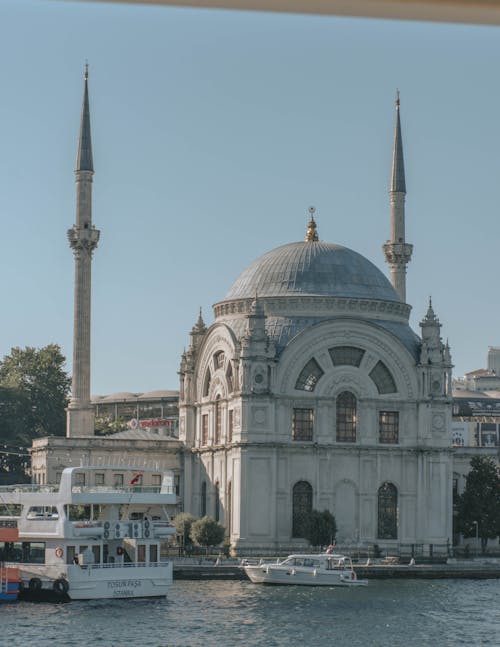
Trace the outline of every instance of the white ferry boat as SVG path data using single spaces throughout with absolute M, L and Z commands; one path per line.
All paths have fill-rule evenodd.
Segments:
M 160 544 L 176 533 L 164 506 L 176 503 L 173 473 L 162 471 L 159 486 L 140 486 L 138 474 L 149 470 L 121 466 L 120 471 L 136 474 L 129 485 L 95 485 L 95 474 L 100 473 L 99 481 L 105 483 L 113 478 L 111 473 L 106 480 L 104 474 L 118 471 L 116 466 L 104 467 L 68 467 L 63 471 L 59 486 L 43 485 L 21 485 L 0 487 L 0 506 L 10 517 L 3 516 L 0 520 L 15 520 L 19 538 L 15 541 L 0 541 L 0 561 L 6 566 L 18 567 L 20 576 L 19 599 L 52 599 L 65 601 L 110 598 L 165 597 L 172 582 L 172 561 L 160 561 Z
M 365 579 L 358 579 L 349 556 L 326 553 L 317 555 L 311 554 L 292 554 L 282 561 L 278 560 L 274 562 L 261 562 L 255 566 L 248 563 L 243 564 L 244 571 L 252 582 L 256 583 L 290 585 L 327 586 L 336 586 L 347 587 L 366 586 L 369 582 Z

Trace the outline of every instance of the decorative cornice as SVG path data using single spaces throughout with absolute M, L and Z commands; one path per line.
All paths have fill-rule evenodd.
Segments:
M 337 314 L 342 315 L 354 313 L 381 315 L 390 315 L 407 322 L 411 311 L 411 306 L 402 302 L 349 297 L 297 296 L 292 296 L 259 297 L 265 304 L 267 316 L 289 316 L 295 314 L 314 316 L 329 316 Z M 253 299 L 235 299 L 216 303 L 213 307 L 215 318 L 238 315 L 247 315 L 250 311 Z

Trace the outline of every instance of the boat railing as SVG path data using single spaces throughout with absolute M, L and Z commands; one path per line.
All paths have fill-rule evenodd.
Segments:
M 122 563 L 118 562 L 97 564 L 87 564 L 77 567 L 80 568 L 90 570 L 115 569 L 120 568 L 138 568 L 161 567 L 165 567 L 169 565 L 170 561 L 162 561 L 158 562 L 126 562 Z
M 137 486 L 133 485 L 123 486 L 95 486 L 74 485 L 72 488 L 72 493 L 76 494 L 101 493 L 115 493 L 138 494 L 174 494 L 174 486 Z
M 51 493 L 58 492 L 59 486 L 55 485 L 23 484 L 18 484 L 16 485 L 0 486 L 0 495 L 3 493 Z

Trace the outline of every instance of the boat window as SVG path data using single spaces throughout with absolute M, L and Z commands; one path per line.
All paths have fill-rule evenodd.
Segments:
M 22 556 L 21 561 L 24 563 L 28 563 L 45 564 L 45 542 L 22 542 Z
M 94 559 L 95 563 L 100 564 L 101 560 L 101 549 L 100 545 L 92 545 L 92 550 L 94 557 Z
M 103 486 L 105 483 L 105 474 L 103 473 L 95 473 L 94 477 L 95 485 L 98 486 Z
M 83 521 L 91 519 L 91 509 L 90 505 L 71 505 L 71 504 L 67 506 L 66 513 L 69 521 Z
M 146 560 L 146 545 L 144 544 L 139 544 L 137 547 L 137 561 L 142 563 L 147 561 Z
M 104 544 L 103 547 L 103 563 L 107 563 L 108 562 L 109 548 L 108 544 Z
M 75 553 L 75 546 L 69 544 L 66 548 L 66 564 L 70 564 L 74 563 Z
M 58 519 L 58 515 L 57 508 L 53 506 L 37 506 L 29 508 L 27 515 L 27 519 L 32 520 L 36 519 L 39 520 L 48 520 Z
M 149 548 L 149 559 L 150 563 L 156 563 L 158 560 L 158 547 L 156 544 L 152 544 Z
M 124 475 L 119 473 L 115 473 L 113 477 L 115 487 L 119 487 L 123 486 L 124 480 Z

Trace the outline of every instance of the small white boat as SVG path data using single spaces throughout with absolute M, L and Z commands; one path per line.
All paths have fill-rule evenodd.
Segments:
M 288 585 L 333 586 L 350 587 L 365 586 L 369 583 L 367 579 L 358 579 L 350 557 L 338 554 L 291 554 L 284 561 L 262 562 L 256 565 L 244 563 L 243 567 L 250 580 L 255 583 Z
M 129 486 L 111 484 L 116 466 L 85 467 L 64 469 L 59 485 L 21 485 L 0 487 L 0 506 L 7 515 L 0 517 L 0 526 L 15 524 L 17 539 L 3 542 L 0 536 L 0 560 L 5 566 L 18 567 L 20 576 L 19 599 L 34 600 L 80 600 L 114 598 L 165 597 L 172 582 L 172 562 L 160 558 L 161 543 L 176 533 L 164 506 L 176 504 L 173 472 L 162 471 L 158 486 L 135 485 L 134 478 Z M 121 466 L 120 472 L 137 473 L 137 468 Z

